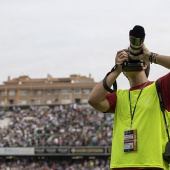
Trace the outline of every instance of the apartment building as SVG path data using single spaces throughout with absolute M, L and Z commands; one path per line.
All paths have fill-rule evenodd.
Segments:
M 90 74 L 87 78 L 87 76 L 83 76 L 75 74 L 74 75 L 70 75 L 70 77 L 64 78 L 55 78 L 48 74 L 46 78 L 31 78 L 28 76 L 19 76 L 21 77 L 10 79 L 12 78 L 8 77 L 8 80 L 3 83 L 0 87 L 0 107 L 24 106 L 47 105 L 61 105 L 77 103 L 81 104 L 85 104 L 88 102 L 87 100 L 90 93 L 93 88 L 96 84 L 96 83 L 93 78 L 92 79 Z

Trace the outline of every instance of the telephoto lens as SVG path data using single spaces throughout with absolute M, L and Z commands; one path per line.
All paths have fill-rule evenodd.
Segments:
M 130 54 L 135 55 L 140 55 L 138 54 L 142 53 L 142 45 L 144 41 L 145 35 L 145 31 L 143 27 L 138 25 L 137 25 L 132 29 L 134 30 L 130 30 L 129 35 L 130 44 L 129 48 Z
M 142 53 L 142 47 L 145 37 L 145 31 L 143 27 L 138 25 L 135 25 L 133 29 L 129 31 L 129 35 L 130 45 L 128 48 L 128 51 L 127 49 L 125 50 L 128 54 L 128 61 L 123 62 L 122 67 L 123 71 L 127 72 L 138 71 L 142 71 L 143 69 L 144 62 L 140 60 L 132 60 L 130 57 L 130 55 L 136 56 Z

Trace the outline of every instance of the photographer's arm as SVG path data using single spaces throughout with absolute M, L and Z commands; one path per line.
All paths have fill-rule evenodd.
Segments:
M 161 55 L 157 55 L 156 57 L 157 61 L 157 65 L 158 64 L 162 66 L 168 68 L 166 69 L 170 69 L 170 56 Z
M 106 100 L 106 96 L 108 92 L 107 92 L 103 86 L 103 81 L 102 81 L 98 83 L 93 89 L 88 99 L 89 104 L 96 109 L 102 112 L 104 112 L 108 111 L 110 106 L 109 105 L 108 101 Z M 109 88 L 110 87 L 111 87 L 121 72 L 117 69 L 115 71 L 110 73 L 107 77 L 106 82 Z
M 104 112 L 108 111 L 110 106 L 109 105 L 108 100 L 107 102 L 106 96 L 108 92 L 107 91 L 103 86 L 103 81 L 101 81 L 95 86 L 90 95 L 88 99 L 89 104 L 96 109 L 102 112 Z M 120 51 L 118 51 L 117 54 L 115 61 L 116 64 L 119 63 L 114 71 L 109 74 L 106 79 L 107 86 L 110 87 L 112 86 L 116 79 L 120 74 L 122 71 L 122 66 L 119 64 L 122 63 L 128 59 L 127 53 L 122 50 Z
M 143 45 L 143 54 L 141 54 L 138 56 L 131 56 L 132 59 L 137 60 L 142 60 L 146 62 L 151 62 L 152 64 L 152 62 L 160 65 L 168 69 L 170 69 L 170 56 L 160 55 L 161 54 L 156 54 L 152 56 L 151 57 L 151 52 L 146 48 L 144 44 Z

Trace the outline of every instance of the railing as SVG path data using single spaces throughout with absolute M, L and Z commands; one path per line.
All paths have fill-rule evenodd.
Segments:
M 84 156 L 88 155 L 89 156 L 110 156 L 111 148 L 110 146 L 96 146 L 91 147 L 79 146 L 81 147 L 73 146 L 68 147 L 70 146 L 63 147 L 64 146 L 60 147 L 1 147 L 0 150 L 0 156 L 5 156 L 9 155 L 14 156 L 80 156 L 78 155 Z

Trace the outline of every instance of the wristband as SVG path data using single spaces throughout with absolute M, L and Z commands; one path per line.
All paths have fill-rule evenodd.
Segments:
M 153 61 L 156 65 L 157 63 L 157 58 L 158 54 L 154 53 L 153 54 Z
M 111 70 L 112 71 L 108 72 L 103 80 L 103 86 L 105 89 L 107 91 L 111 93 L 115 92 L 117 89 L 117 85 L 116 80 L 113 84 L 113 91 L 109 86 L 108 88 L 107 81 L 106 80 L 108 75 L 114 71 L 117 67 L 117 63 Z
M 153 63 L 157 64 L 157 58 L 158 54 L 151 52 L 150 51 L 149 62 L 152 64 Z

